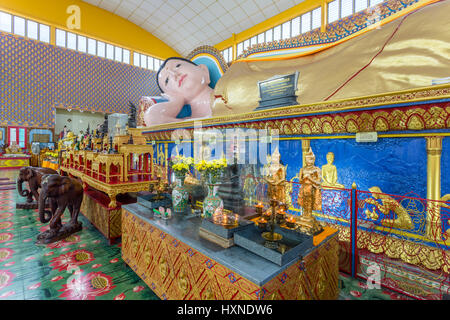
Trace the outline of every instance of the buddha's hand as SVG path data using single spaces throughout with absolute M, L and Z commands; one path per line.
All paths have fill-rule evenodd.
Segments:
M 148 126 L 167 123 L 171 122 L 180 121 L 176 117 L 184 106 L 185 102 L 184 98 L 178 95 L 164 95 L 169 101 L 157 103 L 151 106 L 145 111 L 144 116 L 144 123 Z

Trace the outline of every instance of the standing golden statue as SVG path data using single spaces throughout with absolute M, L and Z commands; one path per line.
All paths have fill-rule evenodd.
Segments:
M 322 177 L 320 168 L 315 166 L 315 156 L 311 148 L 305 155 L 305 166 L 299 170 L 299 181 L 301 185 L 298 196 L 297 203 L 303 208 L 303 212 L 297 223 L 305 230 L 313 234 L 318 233 L 323 229 L 312 214 L 313 210 L 322 211 L 321 182 Z
M 322 178 L 323 180 L 322 185 L 323 189 L 334 188 L 343 188 L 345 187 L 341 184 L 337 183 L 338 178 L 337 177 L 337 170 L 335 165 L 333 165 L 334 157 L 334 153 L 332 152 L 328 152 L 326 156 L 327 164 L 326 163 L 323 167 L 322 165 Z
M 286 167 L 279 162 L 281 157 L 277 147 L 271 157 L 267 157 L 268 161 L 270 158 L 270 163 L 268 162 L 265 167 L 263 172 L 264 178 L 268 185 L 268 190 L 267 194 L 269 199 L 273 199 L 277 200 L 282 203 L 286 202 Z

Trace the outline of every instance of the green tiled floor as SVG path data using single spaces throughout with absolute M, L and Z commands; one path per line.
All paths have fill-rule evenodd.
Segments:
M 120 242 L 110 246 L 101 233 L 94 228 L 84 216 L 80 215 L 79 221 L 83 223 L 83 230 L 67 239 L 48 245 L 40 246 L 35 245 L 36 236 L 49 226 L 40 223 L 37 210 L 21 210 L 15 209 L 16 201 L 24 202 L 25 198 L 19 196 L 14 188 L 13 190 L 0 190 L 0 299 L 17 300 L 89 299 L 104 300 L 120 299 L 139 300 L 154 300 L 158 298 L 138 276 L 121 259 Z M 357 299 L 403 299 L 403 297 L 380 290 L 367 290 L 363 283 L 342 275 L 340 279 L 340 300 Z M 12 182 L 16 180 L 17 171 L 0 171 L 0 177 L 8 177 Z M 62 223 L 68 220 L 67 211 Z
M 107 300 L 116 299 L 159 299 L 136 274 L 122 261 L 120 251 L 120 243 L 110 246 L 101 234 L 81 215 L 79 219 L 83 224 L 83 230 L 70 238 L 50 245 L 38 246 L 34 244 L 37 235 L 49 226 L 39 223 L 37 210 L 15 210 L 15 201 L 24 202 L 25 198 L 19 196 L 15 190 L 0 190 L 0 299 L 26 300 L 33 299 L 103 299 Z M 16 180 L 13 172 L 7 172 L 10 179 Z M 69 220 L 67 212 L 62 222 Z

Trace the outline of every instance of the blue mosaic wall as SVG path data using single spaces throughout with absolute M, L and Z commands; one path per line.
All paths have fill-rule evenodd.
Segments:
M 0 95 L 1 117 L 0 125 L 14 125 L 49 128 L 54 128 L 55 112 L 54 106 L 61 106 L 90 111 L 109 113 L 128 113 L 128 101 L 132 101 L 137 106 L 142 96 L 151 96 L 160 94 L 155 81 L 155 72 L 130 65 L 86 54 L 9 34 L 0 33 L 0 72 L 1 90 Z

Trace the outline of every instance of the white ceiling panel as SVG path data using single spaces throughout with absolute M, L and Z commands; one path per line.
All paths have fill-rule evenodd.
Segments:
M 233 33 L 239 33 L 305 0 L 172 0 L 168 1 L 162 0 L 82 0 L 86 2 L 114 13 L 138 25 L 166 43 L 182 55 L 186 55 L 200 45 L 214 45 L 231 37 Z

